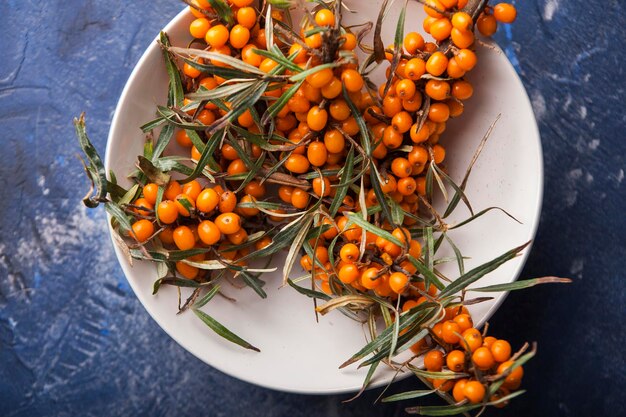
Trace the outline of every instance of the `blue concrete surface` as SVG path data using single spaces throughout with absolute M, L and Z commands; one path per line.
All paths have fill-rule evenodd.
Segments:
M 176 0 L 158 0 L 138 2 L 78 0 L 36 2 L 28 0 L 0 1 L 0 33 L 3 45 L 0 66 L 0 382 L 0 416 L 171 416 L 322 416 L 403 415 L 403 405 L 371 405 L 378 392 L 371 392 L 349 405 L 340 404 L 346 396 L 302 396 L 271 391 L 240 382 L 201 363 L 172 341 L 149 317 L 130 290 L 114 258 L 101 210 L 88 212 L 78 204 L 85 188 L 70 118 L 86 110 L 90 132 L 98 149 L 103 151 L 114 106 L 133 65 L 161 27 L 182 7 Z M 624 168 L 626 116 L 624 112 L 625 12 L 623 1 L 531 0 L 517 2 L 520 17 L 515 25 L 499 30 L 497 38 L 521 76 L 531 98 L 541 128 L 546 166 L 545 203 L 536 243 L 522 276 L 570 275 L 576 282 L 568 287 L 547 287 L 510 295 L 492 322 L 492 331 L 519 344 L 527 340 L 539 341 L 539 356 L 526 368 L 526 397 L 504 410 L 487 414 L 505 416 L 626 416 L 624 389 L 626 385 L 624 260 L 626 256 Z M 394 386 L 392 392 L 416 388 L 412 380 Z

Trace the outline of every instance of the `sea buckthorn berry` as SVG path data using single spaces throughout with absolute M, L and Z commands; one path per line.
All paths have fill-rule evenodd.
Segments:
M 237 198 L 235 193 L 230 191 L 224 191 L 220 196 L 219 202 L 218 204 L 218 208 L 221 213 L 229 213 L 234 211 L 237 203 Z
M 450 113 L 449 107 L 444 103 L 439 102 L 431 104 L 429 109 L 428 116 L 429 120 L 439 123 L 447 121 L 449 119 Z
M 452 395 L 455 401 L 458 402 L 465 400 L 464 387 L 468 380 L 466 379 L 461 379 L 456 381 L 452 392 Z
M 488 336 L 484 338 L 483 342 L 483 346 L 488 347 L 486 348 L 491 348 L 497 339 L 496 338 L 491 336 Z
M 138 208 L 132 210 L 139 214 L 145 216 L 149 216 L 154 208 L 154 205 L 149 202 L 146 198 L 139 198 L 132 203 L 135 206 L 145 209 L 145 210 L 140 209 Z
M 398 182 L 398 192 L 404 196 L 408 196 L 414 194 L 417 188 L 416 180 L 412 177 L 404 177 L 406 178 L 401 178 Z
M 464 396 L 468 399 L 471 404 L 477 404 L 483 401 L 485 394 L 485 387 L 478 381 L 469 381 L 464 384 L 463 391 Z
M 461 30 L 454 27 L 451 31 L 451 37 L 453 44 L 459 48 L 467 48 L 474 43 L 474 35 L 472 31 L 468 30 Z
M 331 10 L 325 9 L 320 9 L 315 15 L 315 21 L 317 25 L 322 26 L 334 26 L 335 22 L 335 18 L 334 14 Z
M 327 99 L 334 99 L 339 96 L 342 92 L 342 84 L 341 80 L 334 76 L 329 83 L 324 86 L 320 89 L 322 96 Z
M 166 244 L 170 244 L 170 245 L 174 243 L 173 236 L 173 230 L 171 227 L 167 227 L 162 230 L 158 235 L 158 237 L 162 242 Z
M 437 164 L 441 164 L 445 158 L 446 153 L 445 152 L 445 148 L 438 144 L 435 144 L 432 149 L 433 155 L 433 161 Z
M 181 261 L 177 261 L 179 262 L 176 262 L 176 269 L 179 274 L 188 279 L 195 279 L 198 275 L 200 270 L 197 268 Z
M 403 134 L 399 132 L 391 126 L 385 128 L 383 136 L 383 143 L 387 148 L 391 149 L 395 149 L 401 146 L 403 141 Z
M 417 189 L 418 194 L 424 196 L 426 195 L 426 184 L 425 177 L 420 177 L 416 179 Z
M 152 222 L 146 219 L 141 219 L 132 224 L 132 231 L 131 236 L 135 238 L 139 242 L 145 242 L 151 237 L 154 232 L 154 226 Z
M 169 200 L 174 200 L 178 195 L 182 193 L 182 188 L 178 181 L 173 180 L 168 183 L 164 192 L 163 198 Z
M 256 198 L 261 198 L 265 196 L 266 192 L 266 188 L 264 184 L 260 183 L 260 181 L 256 180 L 251 180 L 244 188 L 244 192 Z
M 294 188 L 290 186 L 284 186 L 284 185 L 279 187 L 278 191 L 278 195 L 281 200 L 286 203 L 291 203 L 291 199 Z
M 259 209 L 252 207 L 238 207 L 238 213 L 246 217 L 252 217 L 258 214 L 260 211 Z M 251 203 L 256 202 L 256 198 L 254 196 L 247 194 L 241 198 L 240 203 Z
M 396 96 L 388 95 L 383 99 L 383 112 L 385 116 L 390 117 L 395 116 L 398 112 L 402 111 L 402 99 Z
M 443 323 L 442 332 L 442 337 L 445 342 L 450 344 L 454 344 L 458 343 L 460 339 L 458 334 L 461 334 L 460 326 L 453 321 L 447 321 Z
M 307 207 L 309 200 L 309 195 L 306 191 L 296 188 L 295 190 L 294 188 L 292 195 L 291 204 L 296 208 L 303 209 Z
M 230 243 L 234 245 L 240 245 L 244 243 L 248 240 L 248 235 L 245 229 L 241 228 L 240 230 L 232 234 L 227 235 L 227 237 Z
M 430 135 L 429 127 L 423 124 L 420 129 L 418 123 L 411 125 L 410 134 L 411 140 L 415 143 L 420 143 L 426 141 Z
M 330 104 L 329 108 L 330 114 L 332 118 L 339 121 L 343 121 L 349 118 L 351 114 L 351 110 L 345 100 L 341 99 L 336 99 Z
M 298 154 L 293 154 L 289 156 L 285 163 L 285 167 L 290 171 L 297 174 L 304 174 L 309 170 L 310 164 L 309 160 L 305 156 Z
M 204 213 L 207 213 L 215 209 L 219 205 L 220 198 L 215 190 L 211 188 L 207 188 L 200 192 L 196 200 L 196 206 L 198 210 Z
M 341 248 L 340 252 L 340 256 L 343 261 L 347 263 L 352 263 L 356 262 L 359 258 L 360 252 L 358 246 L 352 243 L 348 243 Z
M 476 26 L 480 33 L 487 37 L 491 36 L 496 33 L 497 27 L 497 21 L 495 17 L 491 14 L 487 14 L 483 12 L 477 20 Z
M 255 9 L 252 7 L 243 7 L 237 10 L 236 17 L 238 23 L 248 29 L 252 29 L 256 24 L 257 16 Z
M 393 173 L 396 177 L 401 178 L 408 177 L 411 173 L 411 166 L 408 160 L 400 157 L 401 158 L 395 158 L 391 164 L 391 168 Z
M 326 176 L 322 178 L 318 177 L 312 180 L 312 187 L 313 191 L 317 196 L 321 197 L 325 197 L 330 195 L 332 191 L 330 181 Z
M 190 217 L 190 209 L 195 208 L 195 204 L 193 200 L 188 195 L 180 193 L 175 200 L 176 207 L 180 215 L 186 217 Z M 191 208 L 189 209 L 186 207 L 188 206 Z
M 329 83 L 334 77 L 332 69 L 328 68 L 323 69 L 313 73 L 306 77 L 306 81 L 314 88 L 321 88 Z
M 313 49 L 316 49 L 321 47 L 323 43 L 323 41 L 322 37 L 320 33 L 316 33 L 309 36 L 304 39 L 304 40 L 307 46 Z
M 192 231 L 189 227 L 185 226 L 179 226 L 174 230 L 173 235 L 174 242 L 178 248 L 178 249 L 183 250 L 187 250 L 192 249 L 195 245 L 195 239 L 194 235 Z
M 440 18 L 443 16 L 440 12 L 446 11 L 445 10 L 445 6 L 438 0 L 427 0 L 425 1 L 424 2 L 424 9 L 427 14 L 432 17 L 436 18 Z
M 229 0 L 230 3 L 235 6 L 240 8 L 249 6 L 255 1 L 253 0 Z M 276 18 L 274 15 L 271 17 Z
M 272 70 L 278 66 L 278 63 L 270 58 L 264 58 L 259 66 L 259 69 L 264 72 L 267 73 L 271 72 Z
M 447 392 L 451 390 L 453 388 L 454 382 L 453 380 L 443 379 L 433 379 L 432 384 L 434 389 L 435 389 L 441 392 Z
M 323 130 L 327 123 L 328 119 L 328 114 L 326 110 L 321 108 L 318 106 L 313 106 L 309 111 L 307 115 L 307 123 L 312 131 L 319 131 Z M 303 173 L 307 171 L 302 172 L 298 173 Z
M 373 289 L 377 287 L 381 284 L 381 279 L 378 275 L 379 273 L 379 269 L 375 267 L 370 267 L 363 272 L 360 279 L 361 281 L 361 285 L 367 289 Z
M 459 11 L 454 14 L 451 19 L 452 26 L 457 29 L 464 31 L 469 30 L 473 23 L 472 18 L 469 14 L 465 12 Z
M 329 258 L 328 255 L 328 249 L 325 247 L 320 245 L 315 248 L 315 252 L 314 254 L 315 260 L 321 264 L 326 264 L 326 261 L 327 263 Z
M 259 67 L 263 61 L 263 57 L 255 53 L 254 50 L 257 46 L 250 44 L 244 46 L 241 53 L 241 57 L 243 61 L 247 63 L 256 67 Z
M 143 195 L 144 197 L 149 203 L 153 205 L 156 203 L 158 192 L 158 185 L 154 183 L 147 183 L 143 188 Z
M 464 105 L 459 101 L 451 99 L 445 101 L 445 104 L 448 105 L 450 112 L 450 118 L 452 118 L 459 117 L 464 111 Z
M 461 343 L 462 348 L 469 348 L 470 352 L 474 352 L 480 347 L 482 346 L 482 335 L 476 328 L 471 328 L 466 330 L 462 334 L 465 343 Z
M 434 76 L 440 76 L 446 71 L 448 63 L 448 59 L 443 53 L 438 51 L 432 54 L 428 59 L 425 67 L 427 72 Z
M 412 150 L 408 153 L 407 157 L 410 165 L 414 166 L 421 167 L 425 166 L 429 156 L 428 151 L 424 147 L 420 146 L 413 146 Z
M 333 153 L 339 153 L 343 151 L 345 147 L 345 139 L 343 135 L 339 130 L 335 129 L 330 129 L 325 132 L 324 139 L 324 143 L 328 152 Z
M 192 146 L 193 144 L 186 131 L 185 130 L 181 130 L 176 133 L 175 137 L 176 141 L 180 146 L 188 148 Z
M 451 9 L 458 5 L 457 4 L 458 0 L 439 0 L 443 6 L 447 9 Z
M 452 86 L 452 96 L 459 100 L 466 100 L 472 97 L 473 93 L 473 87 L 471 83 L 463 80 L 459 80 L 454 82 Z
M 421 244 L 416 240 L 411 240 L 409 246 L 409 255 L 413 256 L 415 258 L 419 258 L 421 255 Z
M 214 48 L 218 48 L 224 46 L 228 41 L 230 33 L 225 25 L 219 24 L 212 27 L 207 31 L 205 36 L 205 40 L 210 46 Z
M 503 387 L 500 387 L 497 392 L 490 397 L 489 400 L 492 403 L 497 401 L 504 397 L 509 396 L 510 392 L 507 388 Z M 495 404 L 492 405 L 497 408 L 502 408 L 508 405 L 509 401 L 505 401 Z
M 417 51 L 422 49 L 424 46 L 424 39 L 419 33 L 415 32 L 410 32 L 405 36 L 403 44 L 405 49 L 409 55 L 414 55 Z
M 190 33 L 194 38 L 203 39 L 210 27 L 210 23 L 208 19 L 204 18 L 197 18 L 190 24 L 189 29 Z
M 260 250 L 265 248 L 269 246 L 272 242 L 272 241 L 271 237 L 267 236 L 264 236 L 255 243 L 255 246 L 256 250 Z
M 446 359 L 446 364 L 449 369 L 454 372 L 461 372 L 465 367 L 465 352 L 458 350 L 453 350 L 447 354 Z
M 452 57 L 448 62 L 447 70 L 449 78 L 453 78 L 457 79 L 462 77 L 465 75 L 466 71 L 458 65 L 458 63 L 455 57 Z
M 518 366 L 506 377 L 503 386 L 509 389 L 515 390 L 520 386 L 524 373 L 522 366 Z M 506 361 L 499 365 L 497 369 L 497 374 L 502 374 L 514 364 L 514 361 Z
M 450 86 L 448 82 L 439 80 L 435 80 L 431 79 L 432 80 L 428 80 L 425 86 L 425 91 L 428 96 L 435 100 L 439 100 L 440 101 L 444 100 L 449 96 L 450 92 Z
M 493 15 L 497 21 L 504 23 L 511 23 L 515 20 L 517 12 L 514 6 L 510 4 L 504 3 L 500 3 L 495 5 L 493 9 Z
M 426 71 L 426 64 L 423 59 L 419 58 L 411 58 L 407 63 L 405 67 L 405 74 L 408 79 L 415 81 L 420 79 L 422 75 L 424 75 Z
M 432 334 L 437 338 L 441 340 L 442 340 L 443 331 L 443 323 L 436 323 L 432 328 Z
M 473 352 L 472 356 L 472 360 L 478 369 L 480 369 L 484 371 L 490 369 L 495 363 L 493 355 L 489 349 L 483 346 L 478 348 Z
M 400 98 L 405 99 L 410 98 L 414 96 L 416 92 L 416 88 L 415 84 L 412 80 L 408 79 L 404 79 L 396 83 L 395 87 L 396 93 Z
M 434 349 L 426 353 L 424 357 L 424 365 L 427 370 L 431 372 L 441 372 L 444 362 L 444 355 L 440 350 Z
M 204 244 L 209 245 L 213 245 L 219 242 L 221 237 L 221 233 L 219 229 L 215 223 L 209 220 L 205 220 L 200 222 L 198 226 L 198 234 L 200 239 Z
M 393 236 L 404 244 L 411 241 L 411 236 L 409 230 L 403 227 L 398 227 L 393 230 L 392 233 Z
M 394 293 L 401 294 L 406 288 L 408 284 L 408 279 L 407 275 L 401 272 L 393 272 L 389 277 L 388 283 Z
M 455 58 L 460 67 L 467 71 L 472 70 L 476 64 L 477 60 L 476 56 L 474 52 L 468 49 L 460 49 L 456 55 Z
M 339 38 L 341 38 L 345 39 L 343 43 L 340 48 L 342 50 L 354 50 L 357 46 L 357 38 L 354 34 L 350 33 L 346 33 Z
M 468 0 L 458 0 L 457 5 L 457 9 L 460 10 L 464 9 L 466 6 L 468 2 Z
M 309 255 L 305 255 L 301 257 L 300 263 L 301 267 L 305 270 L 307 271 L 311 271 L 313 267 L 313 263 Z
M 430 35 L 438 41 L 443 41 L 449 37 L 452 29 L 452 25 L 449 19 L 444 17 L 437 20 L 430 25 Z
M 240 216 L 235 213 L 222 213 L 215 219 L 215 223 L 219 230 L 223 233 L 227 235 L 232 234 L 238 232 L 241 228 L 241 220 Z
M 460 314 L 455 317 L 454 317 L 453 321 L 457 323 L 461 329 L 461 333 L 473 327 L 473 322 L 471 316 L 468 314 Z
M 353 264 L 343 264 L 339 270 L 338 275 L 340 281 L 346 284 L 350 284 L 359 278 L 361 274 L 357 266 Z
M 159 219 L 161 223 L 168 224 L 175 222 L 178 217 L 178 210 L 174 201 L 166 200 L 160 203 L 157 208 L 157 214 Z
M 413 119 L 409 113 L 405 111 L 401 111 L 395 115 L 392 119 L 392 127 L 400 133 L 404 133 L 409 131 L 413 123 Z
M 421 107 L 422 105 L 422 101 L 423 101 L 421 92 L 417 91 L 416 92 L 411 98 L 405 99 L 402 100 L 402 106 L 404 110 L 410 112 L 414 112 L 418 111 Z
M 342 72 L 341 76 L 341 80 L 347 91 L 352 92 L 357 92 L 361 90 L 364 85 L 364 81 L 360 73 L 353 69 L 347 69 Z
M 496 362 L 504 362 L 509 360 L 511 356 L 511 345 L 505 340 L 497 340 L 491 345 L 490 350 Z
M 210 125 L 216 120 L 216 116 L 215 115 L 212 111 L 208 110 L 205 109 L 200 112 L 197 117 L 196 120 L 206 126 Z
M 311 143 L 308 145 L 307 154 L 308 159 L 311 165 L 319 167 L 323 166 L 326 162 L 328 157 L 328 152 L 323 142 L 316 141 Z

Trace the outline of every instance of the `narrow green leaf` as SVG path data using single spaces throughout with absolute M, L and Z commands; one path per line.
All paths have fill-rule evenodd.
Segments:
M 501 292 L 519 290 L 528 288 L 543 284 L 556 283 L 570 283 L 573 281 L 569 278 L 549 277 L 541 277 L 543 278 L 538 278 L 523 280 L 505 284 L 499 284 L 477 288 L 468 288 L 467 291 L 482 292 Z
M 193 308 L 198 309 L 202 308 L 203 307 L 219 292 L 220 288 L 217 284 L 206 293 L 203 297 L 198 300 L 193 304 Z
M 344 213 L 348 218 L 348 224 L 355 224 L 363 229 L 383 238 L 401 247 L 405 246 L 400 240 L 387 231 L 376 226 L 366 221 L 359 215 L 355 213 L 349 212 Z
M 390 402 L 401 401 L 423 397 L 431 394 L 436 392 L 436 390 L 416 390 L 414 391 L 409 391 L 389 396 L 382 399 L 381 402 Z
M 132 228 L 129 218 L 117 204 L 108 201 L 105 205 L 105 209 L 118 223 L 122 231 L 126 234 L 130 232 Z
M 172 138 L 174 134 L 175 128 L 173 125 L 167 124 L 162 129 L 157 140 L 156 144 L 154 148 L 153 154 L 151 159 L 153 162 L 160 157 L 165 149 L 168 145 Z
M 334 218 L 341 207 L 346 196 L 349 188 L 349 184 L 345 184 L 336 188 L 336 193 L 334 198 L 329 209 L 330 216 Z M 354 167 L 354 149 L 351 147 L 346 157 L 344 165 L 344 170 L 341 178 L 351 179 Z
M 235 334 L 228 329 L 213 318 L 200 310 L 194 308 L 193 310 L 196 315 L 212 330 L 217 334 L 227 340 L 244 348 L 259 352 L 260 350 Z
M 106 198 L 107 192 L 107 184 L 106 171 L 100 157 L 95 148 L 89 139 L 86 132 L 85 115 L 83 112 L 79 117 L 74 119 L 75 131 L 81 148 L 89 163 L 87 171 L 96 188 L 94 195 L 88 195 L 83 199 L 83 203 L 89 207 L 95 207 Z
M 160 32 L 159 39 L 160 42 L 163 46 L 163 54 L 169 79 L 168 106 L 174 106 L 179 107 L 183 105 L 184 95 L 180 73 L 174 61 L 168 51 L 171 46 L 168 36 L 165 32 Z M 142 129 L 146 126 L 145 124 Z

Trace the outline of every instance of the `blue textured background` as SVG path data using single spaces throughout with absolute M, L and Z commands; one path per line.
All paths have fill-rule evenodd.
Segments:
M 0 416 L 180 415 L 313 416 L 402 415 L 403 405 L 371 405 L 378 392 L 368 393 L 348 406 L 340 403 L 345 396 L 303 396 L 274 392 L 237 381 L 201 363 L 172 341 L 149 317 L 130 290 L 114 258 L 101 210 L 87 212 L 78 204 L 85 188 L 70 118 L 86 110 L 91 137 L 102 152 L 116 101 L 136 61 L 161 27 L 182 8 L 175 0 L 142 2 L 75 0 L 3 0 L 0 4 L 0 38 L 3 46 L 0 66 Z M 539 355 L 526 369 L 527 396 L 507 409 L 488 415 L 595 416 L 625 416 L 626 366 L 624 360 L 626 307 L 624 273 L 626 250 L 624 170 L 626 149 L 624 49 L 626 20 L 623 0 L 530 0 L 517 3 L 520 18 L 514 26 L 500 29 L 496 37 L 516 67 L 530 95 L 542 133 L 546 171 L 545 203 L 537 240 L 522 277 L 552 275 L 571 276 L 576 282 L 568 287 L 545 287 L 510 295 L 492 322 L 492 331 L 519 344 L 527 340 L 539 341 Z M 404 381 L 391 388 L 394 392 L 415 387 L 415 381 Z

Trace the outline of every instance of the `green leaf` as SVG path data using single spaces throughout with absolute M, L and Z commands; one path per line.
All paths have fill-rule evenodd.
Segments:
M 198 49 L 175 47 L 169 47 L 168 50 L 176 55 L 183 57 L 190 65 L 196 64 L 198 69 L 214 69 L 221 68 L 214 65 L 203 65 L 193 61 L 193 59 L 201 58 L 211 61 L 216 61 L 227 65 L 240 71 L 236 72 L 240 79 L 242 72 L 243 75 L 250 74 L 258 76 L 265 76 L 266 74 L 258 68 L 239 59 L 233 57 L 229 55 Z
M 343 203 L 343 201 L 346 196 L 348 192 L 349 186 L 350 183 L 347 183 L 337 187 L 335 196 L 333 200 L 329 209 L 330 216 L 334 218 Z M 344 164 L 344 170 L 341 177 L 342 178 L 352 179 L 353 175 L 352 175 L 354 167 L 354 151 L 352 147 L 351 147 L 346 157 Z
M 261 124 L 265 125 L 280 112 L 301 86 L 305 80 L 301 80 L 289 88 L 286 92 L 282 94 L 280 98 L 273 103 L 266 111 L 263 116 L 261 120 Z
M 472 404 L 459 406 L 455 405 L 439 406 L 424 406 L 410 407 L 404 410 L 409 414 L 417 414 L 425 416 L 448 416 L 462 414 L 477 409 L 481 408 L 486 405 L 494 405 L 503 403 L 525 393 L 525 390 L 520 390 L 492 402 L 487 402 L 483 404 Z
M 477 288 L 468 288 L 467 291 L 482 292 L 501 292 L 518 290 L 525 289 L 536 286 L 537 285 L 553 283 L 570 283 L 573 281 L 569 278 L 549 277 L 541 277 L 543 278 L 538 278 L 523 280 L 505 284 L 499 284 Z
M 83 112 L 79 117 L 74 119 L 75 131 L 81 148 L 89 163 L 86 170 L 96 188 L 95 192 L 92 196 L 93 189 L 83 200 L 83 204 L 91 208 L 97 207 L 99 203 L 105 199 L 107 194 L 107 184 L 106 171 L 99 155 L 89 139 L 86 132 L 85 115 Z
M 154 166 L 151 161 L 147 158 L 143 156 L 139 155 L 138 158 L 138 164 L 139 168 L 146 176 L 149 181 L 154 183 L 160 186 L 164 186 L 168 184 L 170 180 L 170 175 L 166 174 Z
M 163 127 L 160 133 L 153 151 L 152 162 L 159 158 L 171 140 L 174 134 L 175 128 L 173 125 L 168 124 Z
M 132 227 L 129 218 L 117 204 L 108 201 L 105 205 L 105 209 L 118 223 L 121 229 L 125 233 L 130 233 Z
M 332 298 L 325 293 L 301 287 L 294 283 L 291 279 L 287 279 L 288 285 L 295 289 L 297 292 L 310 298 L 316 299 L 329 300 Z
M 168 51 L 171 46 L 168 36 L 165 32 L 160 32 L 159 39 L 160 42 L 163 47 L 163 54 L 169 79 L 168 106 L 174 106 L 179 107 L 183 105 L 184 95 L 180 73 L 174 61 L 171 57 Z M 142 128 L 143 129 L 147 128 L 145 124 Z
M 488 273 L 496 269 L 503 264 L 517 256 L 520 252 L 530 244 L 530 242 L 528 242 L 523 245 L 519 246 L 488 262 L 473 269 L 460 277 L 448 285 L 439 295 L 440 299 L 454 294 L 462 290 Z
M 346 212 L 345 214 L 348 218 L 348 224 L 355 224 L 363 229 L 383 238 L 401 247 L 405 247 L 404 243 L 387 231 L 376 226 L 363 219 L 360 215 L 350 212 Z
M 266 283 L 255 276 L 245 271 L 241 271 L 237 274 L 241 276 L 247 286 L 251 288 L 263 299 L 267 298 L 267 294 L 262 287 Z
M 232 9 L 229 6 L 224 0 L 208 0 L 210 4 L 212 9 L 217 13 L 221 21 L 230 25 L 230 24 L 234 23 L 234 17 Z
M 436 392 L 436 390 L 416 390 L 414 391 L 409 391 L 389 396 L 382 399 L 381 402 L 390 402 L 401 401 L 423 397 L 431 394 Z
M 213 318 L 207 314 L 195 308 L 193 310 L 196 315 L 212 330 L 217 334 L 227 340 L 244 348 L 259 352 L 260 350 L 246 341 L 241 338 L 229 330 Z
M 193 304 L 193 308 L 198 309 L 202 308 L 204 306 L 219 292 L 220 288 L 217 284 L 206 293 L 202 298 L 198 300 Z
M 170 285 L 180 287 L 198 288 L 200 285 L 198 282 L 191 280 L 183 278 L 173 277 L 165 277 L 158 279 L 154 282 L 153 287 L 153 295 L 157 293 L 162 285 Z

